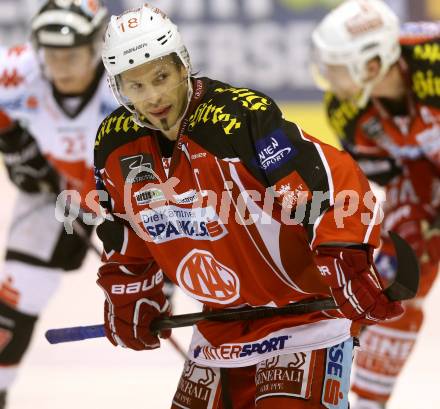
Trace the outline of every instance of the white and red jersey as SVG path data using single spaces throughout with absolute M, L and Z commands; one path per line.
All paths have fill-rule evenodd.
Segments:
M 157 132 L 135 125 L 128 110 L 120 108 L 107 117 L 99 129 L 95 145 L 95 164 L 98 183 L 109 193 L 112 213 L 129 220 L 121 253 L 112 252 L 104 257 L 107 271 L 127 271 L 132 264 L 156 265 L 188 295 L 212 309 L 237 308 L 243 306 L 281 306 L 294 302 L 331 296 L 329 290 L 321 278 L 313 257 L 313 248 L 324 243 L 362 243 L 375 247 L 378 243 L 379 228 L 375 219 L 377 211 L 367 180 L 350 156 L 303 133 L 295 124 L 285 121 L 274 101 L 255 91 L 233 87 L 215 80 L 194 78 L 194 95 L 173 150 L 168 170 L 164 165 L 160 139 L 164 137 Z M 331 319 L 325 313 L 316 312 L 295 316 L 227 323 L 203 322 L 196 326 L 190 350 L 190 358 L 203 365 L 225 367 L 246 366 L 279 354 L 325 348 L 346 340 L 351 336 L 351 321 L 344 319 Z M 360 196 L 356 208 L 342 221 L 338 214 L 345 206 L 344 195 L 349 192 Z M 296 224 L 290 217 L 292 208 L 299 211 Z M 315 208 L 314 200 L 321 192 L 325 197 Z M 308 203 L 301 212 L 300 197 Z M 282 203 L 287 205 L 288 214 L 282 212 Z
M 116 103 L 107 84 L 104 74 L 100 75 L 85 96 L 83 104 L 79 107 L 78 112 L 70 113 L 64 110 L 62 105 L 58 103 L 51 83 L 45 77 L 39 60 L 31 45 L 23 45 L 10 48 L 0 49 L 0 108 L 13 119 L 18 121 L 37 141 L 41 151 L 65 179 L 68 187 L 85 193 L 94 188 L 93 170 L 93 146 L 96 130 L 104 117 L 116 107 Z M 102 70 L 98 69 L 97 76 Z

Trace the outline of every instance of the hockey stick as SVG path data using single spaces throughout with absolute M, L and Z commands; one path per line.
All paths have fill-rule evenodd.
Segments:
M 308 300 L 277 308 L 269 307 L 244 308 L 213 311 L 179 315 L 153 320 L 150 330 L 154 332 L 162 330 L 194 325 L 203 320 L 223 321 L 250 320 L 273 317 L 283 315 L 295 315 L 318 311 L 337 309 L 337 305 L 331 297 L 326 299 Z M 416 256 L 408 243 L 395 233 L 389 232 L 394 245 L 398 262 L 395 281 L 383 291 L 391 301 L 400 301 L 413 298 L 417 293 L 419 282 L 419 266 Z M 102 325 L 53 329 L 46 332 L 46 337 L 51 344 L 74 341 L 104 336 L 104 330 Z

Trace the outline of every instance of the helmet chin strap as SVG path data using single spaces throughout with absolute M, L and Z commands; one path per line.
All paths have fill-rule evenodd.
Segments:
M 359 98 L 355 101 L 358 108 L 365 108 L 370 98 L 372 93 L 375 86 L 383 80 L 387 73 L 390 67 L 386 67 L 381 62 L 381 67 L 376 77 L 369 81 L 363 81 L 358 78 L 355 78 L 350 71 L 351 78 L 362 88 Z
M 375 84 L 374 85 L 371 81 L 363 86 L 360 96 L 356 99 L 356 103 L 357 107 L 363 109 L 367 104 L 370 98 L 373 89 Z

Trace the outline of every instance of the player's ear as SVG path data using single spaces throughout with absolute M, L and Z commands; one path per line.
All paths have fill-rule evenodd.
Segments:
M 368 61 L 368 62 L 365 67 L 365 80 L 368 81 L 373 80 L 379 74 L 381 67 L 381 61 L 379 57 L 375 57 Z

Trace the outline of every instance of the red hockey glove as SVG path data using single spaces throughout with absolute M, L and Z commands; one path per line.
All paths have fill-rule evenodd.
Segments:
M 323 279 L 330 288 L 334 299 L 341 313 L 347 318 L 363 325 L 369 325 L 401 315 L 404 311 L 400 302 L 391 302 L 383 292 L 382 283 L 372 264 L 372 248 L 369 252 L 359 249 L 320 246 L 316 250 L 315 259 Z
M 106 337 L 116 346 L 118 345 L 136 350 L 148 350 L 160 347 L 160 342 L 158 336 L 150 332 L 149 328 L 152 320 L 161 315 L 169 315 L 169 304 L 162 291 L 163 275 L 161 270 L 152 273 L 150 269 L 146 269 L 145 265 L 131 266 L 129 272 L 126 267 L 120 266 L 115 268 L 115 264 L 106 264 L 99 269 L 97 284 L 104 290 L 106 297 L 104 312 L 104 322 Z M 158 334 L 162 338 L 168 338 L 171 334 L 171 329 Z

